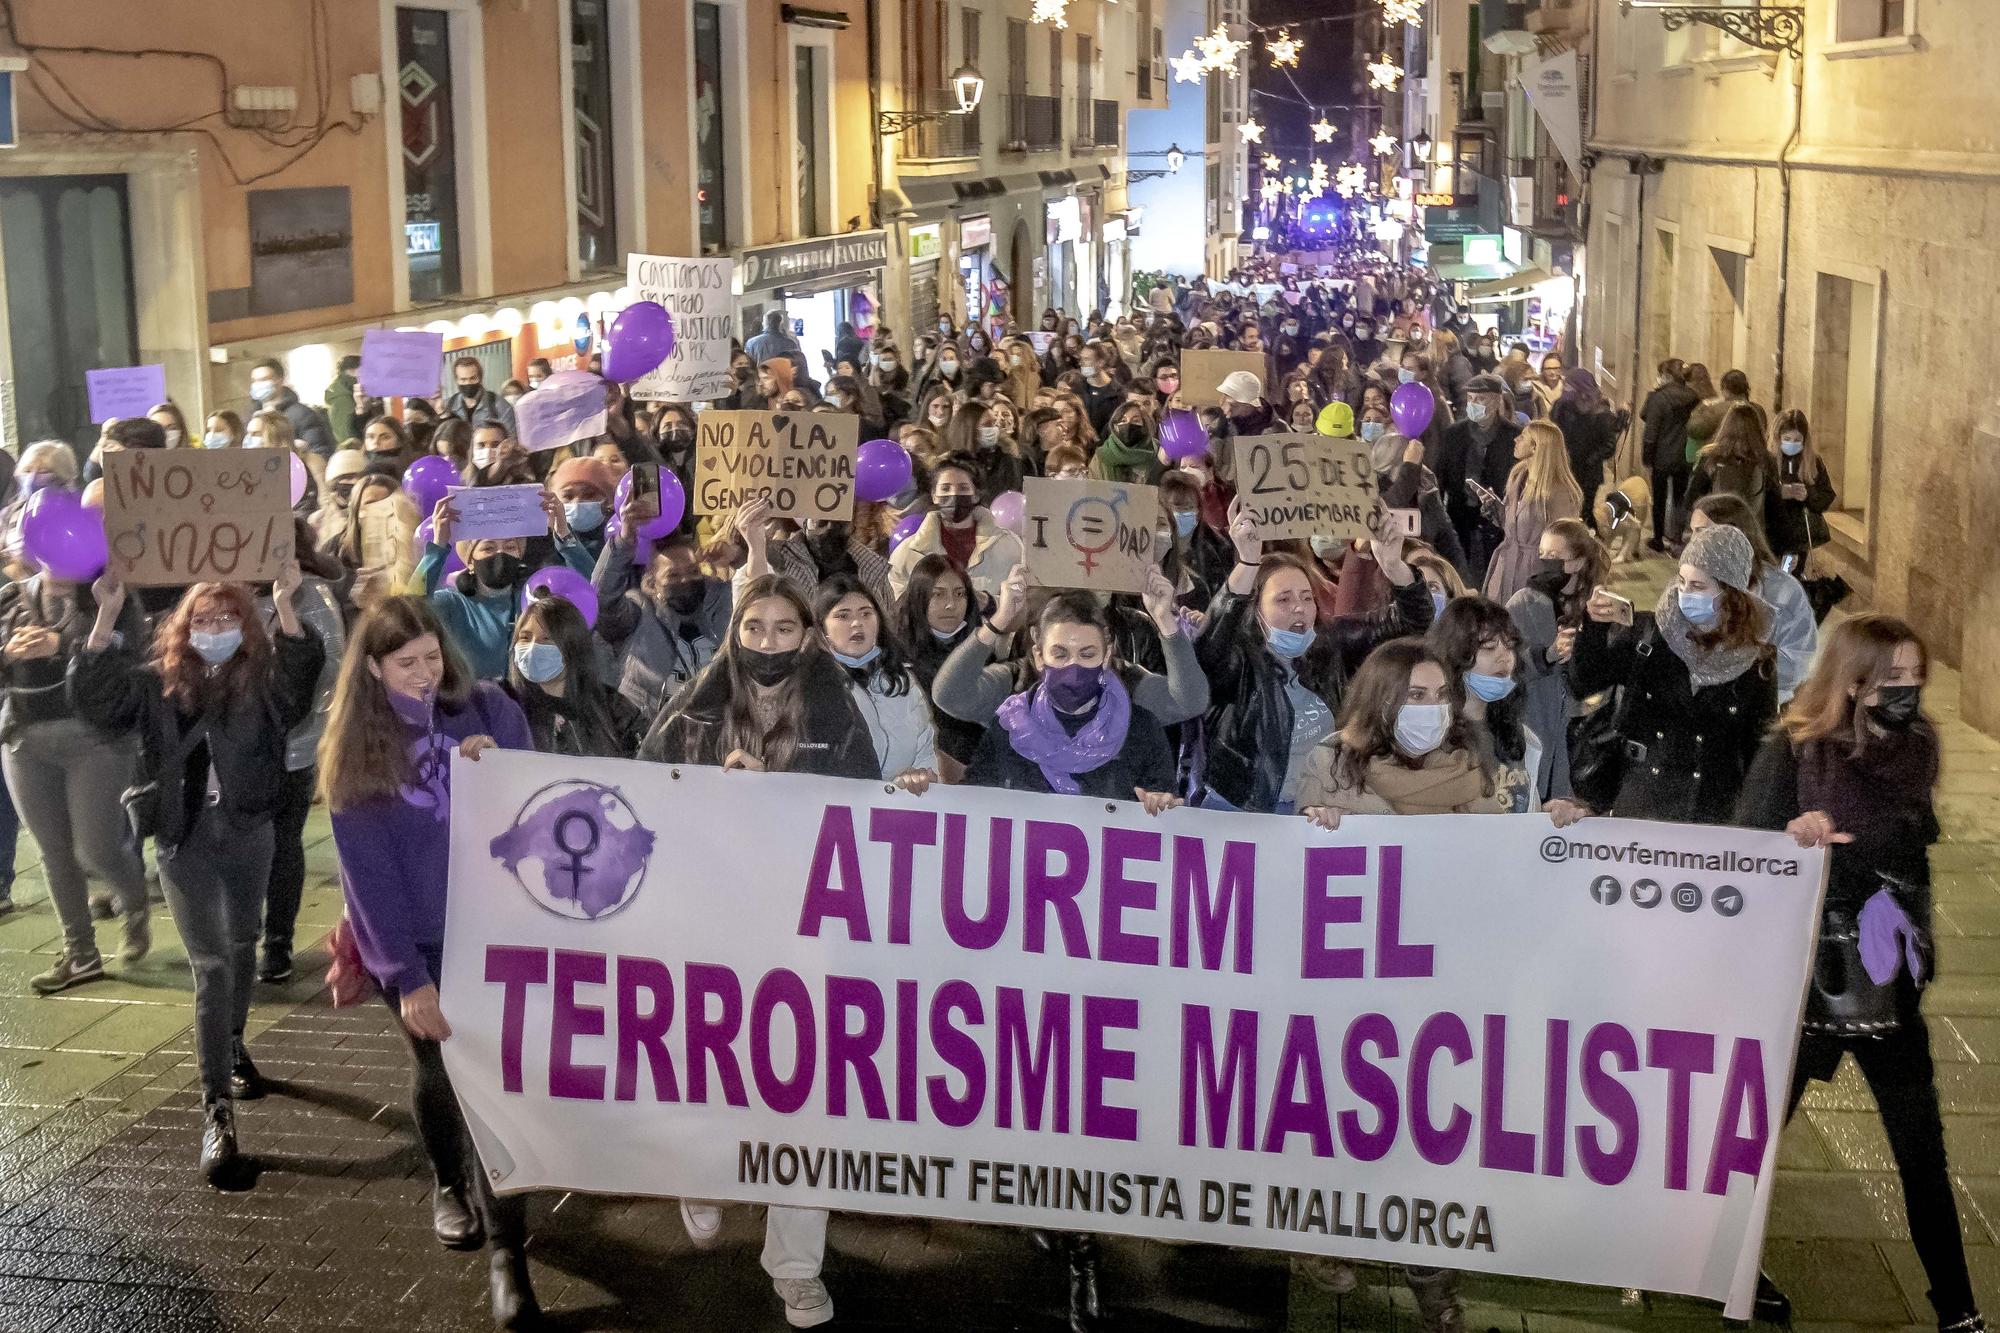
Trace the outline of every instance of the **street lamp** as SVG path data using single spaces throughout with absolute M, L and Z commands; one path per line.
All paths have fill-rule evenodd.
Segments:
M 1184 163 L 1185 155 L 1175 143 L 1163 152 L 1142 152 L 1128 154 L 1128 158 L 1151 157 L 1164 157 L 1166 164 L 1164 170 L 1154 169 L 1135 171 L 1127 171 L 1126 176 L 1128 184 L 1161 177 L 1178 173 Z
M 970 64 L 964 64 L 951 76 L 950 87 L 957 106 L 951 110 L 931 111 L 886 110 L 878 113 L 877 134 L 884 137 L 897 135 L 915 126 L 959 115 L 968 115 L 977 109 L 982 99 L 985 80 L 978 70 Z
M 1432 147 L 1432 139 L 1427 130 L 1419 133 L 1411 142 L 1414 159 L 1419 163 L 1429 163 Z

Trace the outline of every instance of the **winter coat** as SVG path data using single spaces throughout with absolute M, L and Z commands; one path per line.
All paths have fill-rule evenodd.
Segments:
M 975 510 L 976 538 L 967 573 L 976 593 L 997 599 L 1000 587 L 1014 567 L 1025 560 L 1025 549 L 1019 535 L 998 526 L 988 509 L 981 507 Z M 890 557 L 890 587 L 896 600 L 903 596 L 914 568 L 926 555 L 944 553 L 940 516 L 933 511 L 925 517 L 917 532 L 897 547 Z
M 1525 708 L 1524 724 L 1537 738 L 1549 738 L 1541 744 L 1536 777 L 1538 790 L 1544 800 L 1571 796 L 1569 753 L 1566 737 L 1574 706 L 1563 665 L 1548 661 L 1548 651 L 1554 644 L 1559 627 L 1554 603 L 1543 592 L 1525 586 L 1507 601 L 1507 609 L 1522 637 L 1521 658 Z
M 1432 462 L 1446 509 L 1466 556 L 1471 556 L 1478 544 L 1475 538 L 1483 522 L 1480 502 L 1467 483 L 1474 480 L 1497 494 L 1503 493 L 1515 461 L 1512 451 L 1521 429 L 1508 419 L 1498 422 L 1481 455 L 1475 456 L 1478 443 L 1475 426 L 1468 420 L 1455 423 L 1445 431 Z
M 1073 774 L 1081 796 L 1105 800 L 1134 800 L 1135 790 L 1172 791 L 1176 780 L 1176 761 L 1160 720 L 1135 701 L 1131 707 L 1126 740 L 1118 753 L 1098 768 Z M 1052 790 L 1040 767 L 1016 753 L 1009 733 L 999 725 L 988 728 L 970 762 L 966 784 L 1010 790 L 1048 793 Z
M 851 697 L 845 672 L 827 655 L 816 653 L 803 658 L 796 669 L 805 673 L 801 694 L 802 710 L 794 759 L 786 771 L 873 780 L 879 776 L 879 765 L 869 730 Z M 637 757 L 659 763 L 720 766 L 729 755 L 724 743 L 724 725 L 730 701 L 731 681 L 725 660 L 716 658 L 655 722 Z
M 1527 468 L 1520 466 L 1508 480 L 1504 495 L 1503 540 L 1494 552 L 1483 581 L 1482 592 L 1487 598 L 1504 604 L 1526 585 L 1529 578 L 1538 570 L 1540 540 L 1548 525 L 1561 519 L 1579 517 L 1579 503 L 1564 493 L 1548 500 L 1532 499 L 1525 494 Z
M 1558 399 L 1550 410 L 1549 420 L 1563 432 L 1572 474 L 1587 495 L 1602 483 L 1606 463 L 1613 457 L 1623 427 L 1618 414 L 1606 407 L 1593 412 L 1584 412 L 1567 399 Z
M 1830 537 L 1824 514 L 1834 505 L 1836 494 L 1823 463 L 1816 466 L 1804 500 L 1785 499 L 1782 494 L 1781 486 L 1800 482 L 1800 459 L 1780 456 L 1776 475 L 1771 480 L 1764 497 L 1766 537 L 1772 551 L 1781 558 L 1789 555 L 1803 558 L 1813 549 L 1827 544 Z
M 1661 471 L 1673 470 L 1683 465 L 1689 416 L 1700 403 L 1699 394 L 1680 381 L 1671 381 L 1652 390 L 1641 407 L 1643 460 L 1648 468 Z

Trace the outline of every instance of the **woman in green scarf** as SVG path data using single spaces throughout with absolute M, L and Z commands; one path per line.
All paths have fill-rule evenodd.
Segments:
M 1105 438 L 1098 444 L 1089 469 L 1092 478 L 1108 481 L 1155 485 L 1165 468 L 1158 451 L 1155 420 L 1148 404 L 1129 399 L 1113 411 Z

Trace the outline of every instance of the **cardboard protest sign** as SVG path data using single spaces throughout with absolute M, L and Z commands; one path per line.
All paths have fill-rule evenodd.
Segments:
M 668 311 L 674 324 L 675 349 L 659 367 L 627 386 L 628 396 L 636 401 L 704 402 L 726 397 L 734 387 L 730 372 L 735 304 L 731 291 L 733 260 L 726 256 L 713 258 L 677 258 L 636 254 L 628 256 L 628 283 L 636 301 L 656 301 Z
M 854 502 L 854 467 L 859 444 L 859 418 L 852 414 L 833 412 L 779 414 L 708 409 L 699 416 L 694 479 L 696 513 L 725 515 L 758 498 L 770 500 L 772 518 L 850 520 Z
M 537 484 L 484 487 L 452 487 L 448 493 L 457 516 L 451 530 L 455 541 L 470 541 L 544 535 L 549 529 L 548 515 L 542 506 L 543 487 Z
M 517 438 L 528 452 L 546 451 L 605 433 L 608 422 L 604 382 L 600 377 L 581 371 L 564 371 L 550 377 L 542 386 L 522 396 L 515 404 Z
M 85 371 L 85 377 L 90 417 L 93 424 L 101 424 L 116 418 L 144 417 L 155 406 L 167 401 L 164 365 L 154 364 Z
M 359 380 L 365 394 L 376 397 L 438 396 L 443 378 L 443 333 L 418 330 L 404 331 L 375 328 L 364 330 Z
M 1024 533 L 1030 582 L 1043 587 L 1082 588 L 1107 592 L 1138 592 L 1144 589 L 1148 571 L 1157 564 L 1159 504 L 1157 487 L 1090 480 L 1059 480 L 1029 477 L 1022 482 L 1025 502 Z
M 1241 370 L 1256 376 L 1264 391 L 1262 396 L 1268 397 L 1271 386 L 1262 384 L 1269 372 L 1265 355 L 1259 352 L 1189 349 L 1181 354 L 1182 397 L 1189 406 L 1221 405 L 1224 401 L 1217 387 L 1228 374 Z
M 1058 336 L 1054 331 L 1037 331 L 1029 331 L 1026 335 L 1037 357 L 1045 357 Z
M 104 512 L 111 572 L 130 586 L 176 586 L 202 581 L 262 582 L 274 579 L 294 554 L 294 528 L 291 507 L 292 452 L 284 449 L 225 449 L 121 450 L 104 454 Z
M 1265 540 L 1329 536 L 1339 540 L 1366 536 L 1376 488 L 1369 447 L 1358 440 L 1335 438 L 1314 433 L 1288 433 L 1238 437 L 1234 445 L 1239 500 L 1256 520 Z

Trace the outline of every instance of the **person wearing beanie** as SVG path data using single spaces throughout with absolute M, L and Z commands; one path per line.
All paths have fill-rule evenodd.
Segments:
M 1586 725 L 1587 736 L 1571 757 L 1576 800 L 1594 814 L 1714 825 L 1730 820 L 1756 752 L 1777 711 L 1776 675 L 1769 635 L 1770 609 L 1751 591 L 1756 562 L 1751 540 L 1734 527 L 1712 526 L 1690 536 L 1678 572 L 1651 614 L 1633 611 L 1630 603 L 1601 587 L 1592 592 L 1567 671 L 1571 693 L 1581 699 L 1618 685 L 1623 689 L 1612 716 Z
M 608 465 L 593 455 L 569 459 L 561 464 L 550 478 L 549 489 L 562 505 L 571 533 L 589 555 L 593 571 L 604 546 L 617 483 Z

